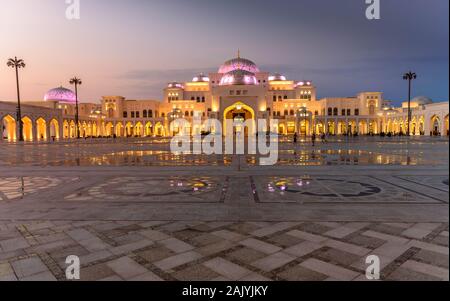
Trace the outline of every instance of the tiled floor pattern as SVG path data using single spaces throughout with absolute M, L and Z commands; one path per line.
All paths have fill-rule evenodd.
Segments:
M 123 177 L 108 179 L 97 185 L 80 190 L 75 193 L 65 196 L 64 199 L 69 201 L 128 202 L 133 202 L 144 201 L 142 202 L 187 203 L 191 202 L 200 203 L 212 203 L 223 202 L 229 183 L 228 177 L 221 178 L 204 176 L 202 177 L 189 176 L 187 177 Z
M 0 201 L 4 201 L 35 197 L 34 193 L 46 191 L 54 191 L 53 197 L 58 198 L 60 189 L 63 185 L 67 191 L 60 197 L 66 201 L 115 202 L 135 203 L 139 202 L 158 203 L 222 203 L 227 201 L 228 192 L 236 189 L 236 183 L 241 187 L 248 187 L 249 191 L 253 191 L 253 200 L 255 204 L 262 203 L 277 203 L 296 204 L 319 203 L 378 203 L 401 204 L 405 203 L 426 204 L 439 204 L 448 203 L 448 176 L 386 176 L 382 177 L 368 176 L 334 176 L 318 175 L 312 176 L 305 175 L 297 177 L 285 176 L 246 176 L 236 178 L 228 176 L 124 176 L 120 177 L 96 176 L 93 184 L 84 183 L 82 188 L 70 189 L 71 185 L 87 177 L 0 177 Z
M 22 223 L 6 221 L 0 223 L 0 280 L 65 280 L 65 258 L 70 255 L 78 255 L 81 261 L 81 280 L 88 280 L 273 280 L 365 280 L 366 259 L 367 255 L 378 255 L 381 260 L 381 280 L 449 280 L 448 246 L 449 237 L 448 223 L 410 223 L 330 222 L 280 222 L 276 223 L 262 222 L 218 222 L 98 221 L 41 221 Z
M 34 193 L 48 189 L 54 188 L 63 183 L 66 183 L 74 181 L 78 179 L 77 177 L 69 178 L 43 177 L 0 177 L 0 201 L 4 200 L 8 200 L 19 199 Z

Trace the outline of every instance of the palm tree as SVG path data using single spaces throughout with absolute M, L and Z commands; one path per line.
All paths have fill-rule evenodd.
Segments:
M 410 131 L 411 113 L 411 83 L 413 79 L 414 81 L 417 77 L 416 73 L 409 71 L 403 75 L 403 79 L 406 80 L 408 80 L 408 109 L 407 132 L 407 136 L 410 136 Z
M 74 78 L 70 79 L 70 84 L 75 85 L 76 106 L 75 120 L 76 128 L 76 136 L 78 140 L 80 138 L 79 123 L 79 117 L 78 98 L 78 85 L 81 85 L 82 83 L 81 79 L 80 79 L 76 77 L 72 77 Z
M 13 58 L 15 59 L 10 58 L 7 62 L 7 66 L 13 68 L 15 68 L 16 74 L 17 95 L 18 100 L 16 101 L 18 102 L 17 109 L 17 114 L 16 118 L 19 125 L 19 141 L 24 141 L 23 132 L 23 124 L 21 114 L 20 92 L 19 86 L 19 82 L 18 69 L 23 68 L 25 68 L 25 62 L 21 59 L 17 59 L 17 57 Z

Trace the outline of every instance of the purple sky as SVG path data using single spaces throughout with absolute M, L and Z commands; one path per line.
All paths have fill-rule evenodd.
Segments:
M 361 91 L 384 91 L 386 98 L 399 101 L 406 96 L 406 83 L 402 81 L 402 73 L 411 69 L 419 75 L 414 85 L 414 95 L 426 95 L 437 101 L 448 100 L 449 62 L 449 0 L 381 0 L 381 21 L 368 21 L 365 17 L 365 0 L 281 0 L 277 1 L 251 0 L 81 0 L 81 20 L 70 21 L 65 18 L 66 0 L 0 0 L 0 63 L 0 100 L 16 100 L 14 71 L 6 67 L 6 59 L 16 55 L 26 61 L 28 67 L 20 73 L 23 100 L 41 100 L 46 91 L 60 85 L 68 86 L 68 79 L 76 74 L 84 80 L 79 94 L 83 101 L 98 101 L 102 95 L 122 95 L 131 99 L 161 99 L 162 90 L 168 81 L 187 81 L 201 71 L 216 71 L 222 62 L 235 56 L 240 47 L 242 56 L 254 61 L 265 71 L 282 73 L 293 79 L 310 79 L 318 88 L 319 97 L 334 96 L 351 96 Z

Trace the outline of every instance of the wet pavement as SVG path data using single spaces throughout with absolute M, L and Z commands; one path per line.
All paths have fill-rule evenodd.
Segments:
M 25 145 L 0 143 L 0 280 L 62 280 L 65 255 L 79 255 L 82 259 L 82 274 L 86 279 L 103 280 L 264 280 L 364 280 L 364 260 L 367 254 L 379 254 L 382 259 L 382 280 L 448 280 L 448 138 L 414 138 L 409 142 L 399 138 L 331 138 L 327 144 L 319 143 L 313 147 L 309 140 L 294 145 L 291 141 L 280 142 L 278 163 L 273 166 L 259 166 L 259 155 L 222 155 L 170 154 L 167 139 L 98 140 Z M 123 272 L 129 266 L 134 267 L 131 274 Z M 227 267 L 218 271 L 217 266 Z

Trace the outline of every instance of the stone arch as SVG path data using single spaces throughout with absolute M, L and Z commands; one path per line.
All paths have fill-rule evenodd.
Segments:
M 53 138 L 58 139 L 60 138 L 59 131 L 59 124 L 58 120 L 54 119 L 53 118 L 50 122 L 50 137 Z
M 133 129 L 134 127 L 132 122 L 127 122 L 125 126 L 125 136 L 127 137 L 131 137 L 133 134 Z
M 114 132 L 114 126 L 112 122 L 108 122 L 106 125 L 105 129 L 106 133 L 106 136 L 113 136 Z M 117 133 L 116 136 L 118 136 Z
M 336 125 L 334 121 L 328 121 L 327 128 L 327 134 L 336 135 Z
M 224 110 L 223 117 L 223 128 L 222 130 L 224 134 L 224 136 L 226 136 L 227 126 L 227 120 L 230 120 L 232 116 L 233 112 L 237 112 L 237 113 L 245 115 L 245 120 L 250 119 L 251 119 L 253 123 L 252 128 L 253 126 L 253 132 L 256 132 L 255 117 L 255 112 L 253 108 L 241 102 L 237 102 L 232 105 L 228 107 Z M 252 134 L 254 133 L 249 133 Z
M 430 120 L 430 124 L 431 132 L 430 134 L 433 136 L 438 136 L 442 134 L 440 132 L 441 128 L 441 120 L 439 116 L 437 115 L 433 115 Z
M 76 128 L 75 121 L 71 120 L 69 124 L 69 138 L 76 138 L 77 133 L 76 132 Z
M 15 118 L 14 119 L 11 115 L 7 115 L 2 118 L 2 138 L 11 142 L 16 140 L 17 139 L 16 134 L 16 130 L 17 124 Z
M 22 118 L 23 128 L 23 133 L 24 141 L 33 141 L 33 123 L 31 118 L 27 116 L 25 116 Z
M 122 137 L 124 134 L 124 127 L 122 123 L 123 122 L 118 122 L 115 127 L 115 135 L 118 137 Z
M 162 122 L 157 122 L 155 126 L 154 135 L 160 137 L 161 137 L 165 136 L 165 132 L 164 127 L 161 123 Z
M 321 121 L 320 121 L 316 123 L 315 128 L 315 133 L 318 134 L 323 134 L 325 132 L 324 123 Z
M 143 126 L 141 122 L 137 122 L 134 127 L 134 136 L 137 137 L 142 137 L 143 133 Z
M 47 123 L 44 118 L 40 117 L 36 120 L 36 140 L 39 141 L 44 141 L 48 139 L 47 134 Z
M 145 126 L 144 135 L 145 136 L 152 136 L 153 134 L 153 124 L 151 122 L 147 122 Z

